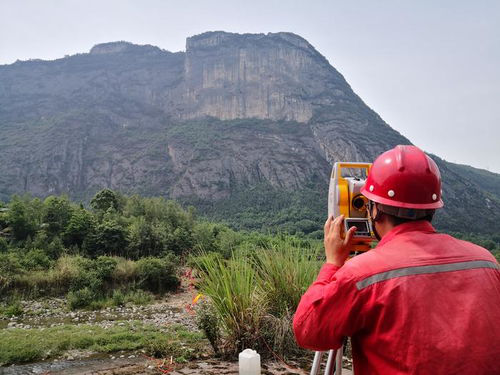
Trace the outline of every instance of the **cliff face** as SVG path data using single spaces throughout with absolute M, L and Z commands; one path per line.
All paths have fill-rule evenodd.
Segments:
M 325 85 L 322 81 L 319 87 L 309 87 L 303 82 L 310 82 L 314 72 L 328 70 L 329 66 L 309 44 L 300 38 L 291 34 L 248 35 L 244 36 L 225 33 L 211 33 L 187 39 L 185 66 L 185 78 L 186 90 L 184 98 L 187 108 L 183 118 L 195 118 L 206 115 L 226 120 L 238 118 L 253 118 L 307 122 L 311 117 L 313 112 L 312 103 L 304 98 L 309 98 L 319 91 L 325 91 Z
M 260 186 L 287 194 L 311 189 L 317 196 L 319 213 L 325 206 L 323 200 L 332 163 L 340 160 L 365 161 L 398 144 L 408 144 L 408 140 L 391 128 L 354 93 L 342 76 L 304 38 L 288 33 L 252 34 L 241 35 L 222 32 L 211 32 L 187 38 L 186 53 L 172 53 L 153 46 L 138 46 L 123 41 L 95 46 L 90 52 L 52 61 L 28 61 L 0 67 L 0 199 L 6 199 L 13 193 L 30 192 L 38 196 L 65 193 L 84 200 L 103 187 L 151 195 L 162 195 L 199 202 L 232 202 L 237 194 L 246 194 Z M 452 229 L 462 225 L 455 218 L 474 209 L 475 217 L 481 217 L 487 231 L 492 231 L 499 218 L 500 206 L 497 185 L 499 176 L 451 164 L 436 158 L 443 172 L 445 201 L 450 207 L 441 217 L 443 228 Z M 479 228 L 477 220 L 469 218 L 470 223 Z M 469 206 L 467 210 L 463 208 L 465 200 Z

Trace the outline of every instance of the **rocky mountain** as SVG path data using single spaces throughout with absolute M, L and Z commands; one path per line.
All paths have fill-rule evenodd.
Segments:
M 408 140 L 388 125 L 356 95 L 340 73 L 304 39 L 292 33 L 244 34 L 210 32 L 188 38 L 185 52 L 172 53 L 153 46 L 116 42 L 97 45 L 90 52 L 52 61 L 33 60 L 0 66 L 0 199 L 7 199 L 11 194 L 28 192 L 38 196 L 65 193 L 83 201 L 105 186 L 129 193 L 167 196 L 197 205 L 203 213 L 224 220 L 244 222 L 247 227 L 285 226 L 294 221 L 304 233 L 319 229 L 326 212 L 326 191 L 332 163 L 339 160 L 370 161 L 378 154 L 398 144 L 410 144 Z M 445 208 L 437 217 L 439 227 L 448 230 L 494 233 L 498 228 L 500 205 L 500 175 L 447 162 L 433 155 L 443 173 Z

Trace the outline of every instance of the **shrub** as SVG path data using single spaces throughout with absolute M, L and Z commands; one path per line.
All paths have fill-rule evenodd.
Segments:
M 168 255 L 162 258 L 155 258 L 151 257 L 143 258 L 137 261 L 137 275 L 139 288 L 151 291 L 155 293 L 161 293 L 167 290 L 175 289 L 179 284 L 179 280 L 176 274 L 177 268 L 172 255 Z
M 43 270 L 48 269 L 52 265 L 52 261 L 46 254 L 43 250 L 39 249 L 30 249 L 21 259 L 21 265 L 27 270 L 33 271 L 34 270 Z
M 201 303 L 199 307 L 196 311 L 196 321 L 198 328 L 204 332 L 212 347 L 216 355 L 220 354 L 221 336 L 221 330 L 219 321 L 217 313 L 213 305 L 209 302 L 205 302 Z
M 55 236 L 52 240 L 48 245 L 46 251 L 48 255 L 49 256 L 53 259 L 58 259 L 65 251 L 64 245 L 63 244 L 61 240 L 58 236 Z
M 125 295 L 119 290 L 114 290 L 113 293 L 112 297 L 113 305 L 116 306 L 123 306 L 125 303 Z
M 117 263 L 112 275 L 112 278 L 115 284 L 125 285 L 130 283 L 136 279 L 137 267 L 137 263 L 131 260 L 126 259 L 121 257 L 117 257 L 113 259 L 115 259 Z
M 96 277 L 104 281 L 108 281 L 109 282 L 112 278 L 114 272 L 118 263 L 116 259 L 108 256 L 99 256 L 93 263 L 94 270 L 96 274 Z
M 5 238 L 1 237 L 0 238 L 0 253 L 4 253 L 8 251 L 8 242 Z
M 139 290 L 132 291 L 126 294 L 124 298 L 125 298 L 125 303 L 129 303 L 128 302 L 132 303 L 136 305 L 143 305 L 148 304 L 152 302 L 154 298 L 152 294 L 145 291 L 139 289 Z
M 23 272 L 22 266 L 19 258 L 18 254 L 12 252 L 7 253 L 0 253 L 0 275 L 7 277 L 15 275 Z
M 24 311 L 22 306 L 19 300 L 15 299 L 10 301 L 4 306 L 0 306 L 0 313 L 6 317 L 9 317 L 18 316 L 22 315 Z
M 88 288 L 84 288 L 79 290 L 74 291 L 70 291 L 67 295 L 67 299 L 68 307 L 73 310 L 90 306 L 95 299 L 95 295 L 93 291 Z

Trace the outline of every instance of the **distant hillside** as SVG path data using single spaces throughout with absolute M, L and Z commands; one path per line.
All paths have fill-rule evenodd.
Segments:
M 7 200 L 12 194 L 28 192 L 38 196 L 67 193 L 74 198 L 86 200 L 103 186 L 129 193 L 169 196 L 195 205 L 205 214 L 241 227 L 265 230 L 271 228 L 309 233 L 319 230 L 326 213 L 326 191 L 332 163 L 339 160 L 370 161 L 380 153 L 399 144 L 409 144 L 409 140 L 390 127 L 355 94 L 340 73 L 304 39 L 292 33 L 242 34 L 211 32 L 188 38 L 185 52 L 172 53 L 153 46 L 140 46 L 121 41 L 97 45 L 90 52 L 52 61 L 29 61 L 0 66 L 0 199 Z M 433 156 L 442 171 L 445 208 L 437 217 L 438 228 L 445 230 L 490 233 L 497 232 L 500 215 L 500 175 L 452 163 Z

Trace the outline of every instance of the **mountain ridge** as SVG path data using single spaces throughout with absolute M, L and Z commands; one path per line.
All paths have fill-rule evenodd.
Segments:
M 308 201 L 305 190 L 318 201 L 311 214 L 318 223 L 326 212 L 326 187 L 332 163 L 339 160 L 368 161 L 397 144 L 411 144 L 409 140 L 388 125 L 356 95 L 343 76 L 306 40 L 292 33 L 244 34 L 209 32 L 187 38 L 185 52 L 170 52 L 151 45 L 137 45 L 122 41 L 98 44 L 88 53 L 51 61 L 33 61 L 0 66 L 0 128 L 3 138 L 0 142 L 0 199 L 7 199 L 11 194 L 27 192 L 40 196 L 63 193 L 86 200 L 100 188 L 108 187 L 130 193 L 167 196 L 207 207 L 206 214 L 222 200 L 234 201 L 244 210 L 252 210 L 252 202 L 240 202 L 254 186 L 266 187 L 286 211 L 286 206 Z M 496 175 L 457 165 L 433 156 L 443 173 L 446 209 L 436 217 L 440 227 L 449 230 L 458 230 L 460 226 L 490 233 L 494 232 L 499 218 L 500 199 Z M 290 220 L 304 220 L 303 214 L 289 213 Z M 284 196 L 297 192 L 294 203 Z

